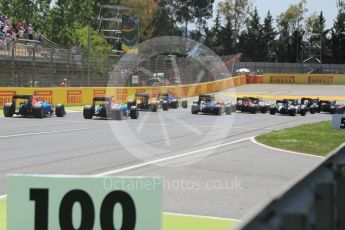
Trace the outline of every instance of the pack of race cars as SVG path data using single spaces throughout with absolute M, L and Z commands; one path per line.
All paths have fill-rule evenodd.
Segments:
M 272 104 L 265 102 L 261 97 L 238 97 L 235 104 L 217 99 L 212 94 L 203 94 L 198 96 L 198 100 L 193 102 L 191 106 L 191 114 L 207 114 L 220 115 L 225 114 L 230 116 L 233 112 L 237 112 L 254 114 L 258 113 L 276 115 L 276 114 L 283 115 L 294 116 L 298 115 L 305 116 L 309 113 L 312 114 L 318 113 L 345 114 L 345 105 L 339 104 L 335 101 L 320 100 L 315 98 L 287 99 L 278 100 Z M 160 110 L 167 111 L 170 109 L 176 109 L 180 107 L 184 109 L 188 109 L 188 101 L 185 99 L 180 100 L 169 94 L 159 94 L 155 97 L 150 97 L 149 93 L 136 93 L 134 98 L 126 103 L 116 103 L 112 97 L 94 97 L 91 105 L 85 105 L 83 109 L 83 117 L 86 119 L 101 118 L 117 120 L 129 119 L 139 119 L 139 111 L 156 112 Z M 43 118 L 52 116 L 63 117 L 66 115 L 64 104 L 58 104 L 54 106 L 50 103 L 41 100 L 35 95 L 14 95 L 11 103 L 5 103 L 3 111 L 5 117 L 12 117 L 15 115 L 25 117 Z

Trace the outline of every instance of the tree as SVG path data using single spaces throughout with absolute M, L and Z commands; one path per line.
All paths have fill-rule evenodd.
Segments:
M 282 62 L 301 62 L 302 60 L 303 42 L 303 38 L 304 30 L 302 26 L 302 22 L 304 18 L 305 13 L 307 12 L 306 5 L 306 0 L 301 0 L 299 4 L 290 5 L 288 9 L 284 12 L 279 15 L 277 19 L 278 31 L 280 35 L 278 43 L 278 60 Z
M 35 25 L 36 26 L 40 25 L 45 19 L 49 14 L 51 0 L 1 0 L 0 2 L 1 8 L 1 12 L 5 13 L 6 14 L 15 19 L 15 21 L 26 21 L 26 23 Z
M 260 23 L 260 18 L 257 9 L 255 8 L 250 14 L 250 18 L 247 20 L 246 25 L 246 30 L 243 31 L 240 36 L 239 47 L 240 48 L 239 52 L 243 53 L 243 60 L 252 61 L 263 61 L 264 52 L 263 51 L 262 47 L 264 46 L 263 41 L 263 29 Z
M 337 7 L 338 5 L 338 12 L 333 28 L 331 32 L 331 46 L 333 57 L 333 63 L 345 63 L 345 55 L 344 51 L 345 47 L 345 1 L 343 0 L 338 0 Z
M 184 24 L 185 28 L 185 36 L 189 35 L 188 34 L 188 24 L 190 23 L 197 22 L 198 26 L 200 27 L 204 25 L 206 20 L 207 19 L 211 17 L 212 17 L 212 11 L 214 0 L 172 0 L 172 5 L 175 10 L 174 13 L 177 22 L 182 23 Z
M 275 40 L 278 33 L 276 31 L 273 25 L 274 22 L 271 14 L 269 10 L 263 22 L 263 44 L 264 60 L 267 61 L 274 61 L 276 57 L 275 52 L 275 47 L 276 43 Z
M 244 22 L 245 22 L 247 18 L 248 12 L 250 12 L 251 6 L 252 5 L 251 0 L 223 0 L 225 1 L 219 3 L 218 6 L 218 10 L 228 23 L 229 22 L 232 26 L 233 24 L 233 34 L 234 38 L 232 39 L 234 43 L 233 46 L 236 45 L 237 40 L 240 33 L 241 28 L 244 26 Z
M 176 36 L 180 34 L 180 32 L 176 25 L 176 21 L 173 17 L 173 13 L 169 4 L 167 0 L 160 0 L 159 3 L 159 7 L 154 16 L 152 22 L 151 26 L 152 30 L 152 35 L 153 37 L 160 36 Z

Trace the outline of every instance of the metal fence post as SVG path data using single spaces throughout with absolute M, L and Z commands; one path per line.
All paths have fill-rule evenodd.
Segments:
M 321 183 L 317 184 L 315 194 L 315 204 L 316 224 L 315 229 L 318 230 L 322 230 L 326 229 L 328 230 L 332 230 L 334 229 L 335 211 L 334 201 L 335 197 L 335 184 L 331 182 L 327 182 L 329 183 Z
M 345 230 L 345 164 L 342 164 L 337 166 L 336 173 L 336 184 L 337 182 L 336 189 L 336 206 L 337 204 L 336 211 L 336 215 L 337 221 L 336 219 L 337 226 L 337 230 Z

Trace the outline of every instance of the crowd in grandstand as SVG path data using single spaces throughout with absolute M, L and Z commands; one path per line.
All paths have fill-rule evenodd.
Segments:
M 24 39 L 35 40 L 38 42 L 42 42 L 43 38 L 43 35 L 38 31 L 35 33 L 32 25 L 25 22 L 26 21 L 19 22 L 15 22 L 8 16 L 2 13 L 0 13 L 0 50 L 9 50 L 10 48 L 10 44 L 18 39 Z

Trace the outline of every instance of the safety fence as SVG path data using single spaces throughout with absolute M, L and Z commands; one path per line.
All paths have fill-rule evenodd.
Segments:
M 251 75 L 247 76 L 247 84 L 299 84 L 320 85 L 345 85 L 345 74 L 280 74 L 268 73 L 263 75 Z
M 304 230 L 308 229 L 325 230 L 345 230 L 345 144 L 332 154 L 315 169 L 302 178 L 286 191 L 273 200 L 261 210 L 248 220 L 239 226 L 237 230 Z
M 12 96 L 16 94 L 37 95 L 39 99 L 54 104 L 62 103 L 67 106 L 78 106 L 92 103 L 93 97 L 100 96 L 112 96 L 118 102 L 127 102 L 128 99 L 134 98 L 135 93 L 148 93 L 153 97 L 157 96 L 160 93 L 169 93 L 178 98 L 197 96 L 201 94 L 212 93 L 219 91 L 246 84 L 246 80 L 245 76 L 241 76 L 205 83 L 185 85 L 154 87 L 97 87 L 63 88 L 0 88 L 0 108 L 2 108 L 5 103 L 12 101 Z

